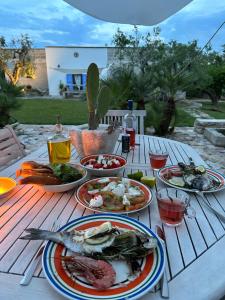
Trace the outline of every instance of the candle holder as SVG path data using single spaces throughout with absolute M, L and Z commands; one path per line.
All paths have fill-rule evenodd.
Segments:
M 14 179 L 7 177 L 0 177 L 0 199 L 7 196 L 15 187 L 17 184 L 17 183 Z

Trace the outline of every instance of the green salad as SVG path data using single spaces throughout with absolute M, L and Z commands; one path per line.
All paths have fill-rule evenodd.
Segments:
M 79 170 L 72 166 L 68 164 L 52 164 L 51 167 L 55 176 L 56 176 L 64 183 L 68 183 L 79 180 L 80 179 L 84 176 L 82 174 Z

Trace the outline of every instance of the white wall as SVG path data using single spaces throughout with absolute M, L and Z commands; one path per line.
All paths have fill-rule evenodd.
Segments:
M 46 53 L 47 73 L 48 77 L 49 93 L 52 96 L 59 96 L 59 84 L 61 80 L 66 85 L 66 74 L 78 74 L 85 73 L 90 63 L 95 62 L 99 69 L 105 68 L 107 65 L 107 48 L 102 47 L 102 48 L 92 47 L 94 48 L 76 47 L 48 47 L 45 49 Z M 78 57 L 73 57 L 76 51 L 79 55 Z

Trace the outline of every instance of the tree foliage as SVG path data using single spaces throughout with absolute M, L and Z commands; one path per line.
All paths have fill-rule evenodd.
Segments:
M 13 85 L 16 85 L 20 78 L 20 77 L 24 77 L 35 78 L 35 68 L 31 55 L 32 42 L 28 35 L 23 35 L 16 39 L 12 39 L 10 43 L 8 44 L 3 36 L 0 37 L 0 67 L 4 72 L 7 77 Z
M 16 97 L 20 96 L 21 94 L 22 87 L 18 87 L 7 81 L 4 71 L 0 69 L 0 128 L 10 123 L 11 119 L 10 110 L 14 109 L 19 107 Z
M 160 30 L 157 26 L 151 33 L 141 34 L 135 25 L 133 34 L 127 34 L 118 29 L 114 37 L 113 42 L 116 47 L 116 56 L 119 62 L 114 68 L 113 76 L 109 79 L 112 86 L 115 78 L 114 74 L 118 73 L 122 77 L 121 73 L 124 69 L 125 65 L 132 75 L 124 88 L 120 86 L 120 90 L 125 90 L 129 86 L 129 97 L 136 101 L 138 108 L 144 108 L 145 103 L 163 99 L 166 105 L 160 104 L 160 108 L 163 110 L 162 117 L 156 119 L 158 122 L 157 131 L 162 135 L 168 132 L 170 126 L 173 131 L 173 125 L 176 115 L 176 101 L 175 103 L 176 93 L 180 90 L 185 90 L 213 91 L 217 95 L 221 95 L 223 89 L 224 73 L 221 63 L 223 63 L 225 55 L 225 46 L 224 49 L 224 54 L 220 55 L 211 51 L 210 47 L 206 47 L 204 53 L 199 47 L 195 40 L 186 44 L 179 43 L 175 41 L 166 42 L 160 39 Z M 152 103 L 152 111 L 156 111 L 156 105 Z M 120 99 L 120 103 L 125 102 L 128 98 Z

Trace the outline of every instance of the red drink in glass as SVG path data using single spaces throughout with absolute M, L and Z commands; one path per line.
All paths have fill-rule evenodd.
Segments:
M 150 162 L 152 169 L 157 170 L 158 170 L 166 165 L 167 157 L 168 159 L 168 154 L 166 153 L 161 154 L 149 153 Z
M 160 217 L 163 223 L 164 223 L 171 226 L 176 226 L 182 223 L 183 218 L 184 216 L 185 208 L 185 204 L 181 202 L 177 199 L 173 199 L 173 201 L 170 200 L 172 199 L 165 199 L 167 198 L 158 200 L 158 206 Z
M 130 135 L 130 148 L 133 149 L 135 148 L 135 129 L 131 128 L 126 128 L 126 133 Z
M 169 226 L 177 226 L 181 224 L 184 217 L 184 215 L 188 215 L 189 218 L 193 218 L 195 217 L 195 213 L 194 209 L 190 206 L 190 199 L 188 194 L 183 191 L 171 188 L 166 188 L 159 190 L 156 195 L 159 213 L 161 221 L 165 224 Z

